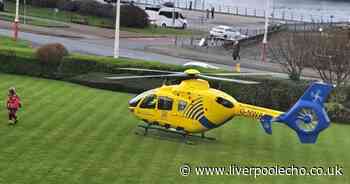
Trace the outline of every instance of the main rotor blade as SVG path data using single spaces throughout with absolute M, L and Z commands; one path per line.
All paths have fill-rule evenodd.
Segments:
M 139 71 L 150 72 L 161 73 L 168 74 L 183 73 L 181 72 L 177 72 L 162 70 L 147 69 L 139 68 L 118 68 L 119 70 L 134 71 Z
M 152 78 L 158 78 L 175 77 L 183 77 L 187 76 L 181 73 L 176 73 L 176 74 L 160 75 L 152 75 L 136 76 L 123 76 L 109 77 L 105 77 L 105 79 L 114 80 L 120 80 L 135 79 Z
M 242 84 L 259 84 L 259 82 L 251 81 L 242 80 L 236 79 L 232 79 L 217 77 L 202 75 L 198 75 L 199 77 L 210 80 L 215 80 L 224 81 L 237 83 Z
M 269 76 L 276 75 L 276 73 L 206 73 L 203 75 L 218 76 Z

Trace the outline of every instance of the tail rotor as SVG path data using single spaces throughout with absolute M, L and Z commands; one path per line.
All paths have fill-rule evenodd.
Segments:
M 291 109 L 287 112 L 275 118 L 268 116 L 264 116 L 261 118 L 261 122 L 266 132 L 270 134 L 272 133 L 271 126 L 271 122 L 279 122 L 285 124 L 296 132 L 302 144 L 303 143 L 315 143 L 318 137 L 319 133 L 328 128 L 330 124 L 330 120 L 325 110 L 324 105 L 327 97 L 335 86 L 328 84 L 319 82 L 315 82 L 308 88 L 304 94 Z

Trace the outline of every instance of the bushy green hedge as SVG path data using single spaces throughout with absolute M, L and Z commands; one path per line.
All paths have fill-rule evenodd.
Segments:
M 163 80 L 153 80 L 147 79 L 147 82 L 141 80 L 109 81 L 100 76 L 100 73 L 110 73 L 117 74 L 125 72 L 117 69 L 121 67 L 136 67 L 154 69 L 177 71 L 183 71 L 187 68 L 180 66 L 162 64 L 155 62 L 148 62 L 122 58 L 117 60 L 109 57 L 90 56 L 75 54 L 65 57 L 59 66 L 51 65 L 52 70 L 42 71 L 39 63 L 35 57 L 35 53 L 31 49 L 23 48 L 11 49 L 13 48 L 0 47 L 0 72 L 29 75 L 32 76 L 43 76 L 54 79 L 59 79 L 74 82 L 93 87 L 114 90 L 137 93 L 159 86 Z M 260 106 L 272 108 L 278 110 L 286 111 L 298 100 L 310 83 L 303 81 L 297 82 L 286 80 L 274 80 L 261 78 L 259 79 L 252 79 L 262 82 L 258 85 L 243 85 L 224 82 L 211 82 L 212 86 L 220 89 L 233 96 L 239 101 Z M 345 88 L 339 88 L 332 93 L 330 101 L 327 105 L 328 112 L 331 119 L 337 122 L 350 123 L 350 87 Z M 201 72 L 208 72 L 205 69 Z M 59 71 L 50 73 L 49 71 Z M 42 72 L 48 72 L 43 74 Z
M 41 68 L 38 61 L 37 60 L 34 56 L 34 52 L 29 49 L 23 48 L 1 48 L 0 51 L 0 71 L 8 73 L 21 74 L 33 76 L 40 76 L 41 72 Z
M 96 1 L 92 0 L 79 0 L 75 1 L 63 0 L 63 3 L 59 3 L 58 7 L 62 10 L 67 11 L 76 12 L 82 15 L 87 15 L 108 18 L 114 21 L 115 17 L 115 7 L 110 4 L 102 4 Z M 121 26 L 125 27 L 144 28 L 149 25 L 148 14 L 141 8 L 137 6 L 130 4 L 122 4 L 120 10 L 121 8 L 120 15 L 120 22 Z M 113 25 L 103 25 L 109 27 L 113 27 Z
M 125 5 L 121 6 L 121 17 L 120 22 L 121 26 L 128 27 L 141 28 L 145 28 L 150 25 L 149 24 L 148 14 L 142 9 L 140 7 L 132 5 Z

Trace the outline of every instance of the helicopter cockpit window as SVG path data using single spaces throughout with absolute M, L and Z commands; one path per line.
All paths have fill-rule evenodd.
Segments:
M 158 109 L 161 110 L 166 110 L 171 111 L 172 109 L 173 103 L 173 99 L 166 97 L 159 97 L 158 105 Z
M 183 101 L 180 100 L 178 103 L 178 111 L 181 112 L 185 110 L 187 105 L 187 102 Z
M 216 98 L 216 102 L 224 106 L 225 107 L 230 108 L 234 107 L 233 103 L 221 97 L 217 97 L 219 98 Z
M 129 106 L 132 107 L 136 107 L 139 103 L 141 100 L 142 99 L 137 99 L 133 100 L 133 99 L 129 101 Z
M 140 108 L 153 109 L 155 109 L 157 100 L 157 96 L 155 95 L 148 95 L 150 96 L 146 96 L 142 102 L 140 106 Z
M 142 99 L 143 99 L 147 96 L 151 95 L 155 93 L 155 90 L 150 90 L 148 91 L 147 91 L 136 96 L 129 101 L 129 105 L 132 107 L 136 107 Z

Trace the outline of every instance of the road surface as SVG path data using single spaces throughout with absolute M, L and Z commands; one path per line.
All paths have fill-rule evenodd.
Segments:
M 33 33 L 29 33 L 21 32 L 18 38 L 32 42 L 34 46 L 38 46 L 50 43 L 55 43 L 55 42 L 63 44 L 70 52 L 76 52 L 86 54 L 98 55 L 103 56 L 113 56 L 114 40 L 112 39 L 101 38 L 97 39 L 77 38 L 69 38 L 37 34 Z M 144 38 L 132 38 L 130 39 L 121 39 L 120 47 L 120 56 L 125 57 L 150 61 L 158 61 L 163 63 L 172 64 L 176 64 L 181 65 L 188 62 L 192 62 L 197 60 L 195 60 L 178 58 L 160 54 L 150 53 L 151 52 L 142 51 L 146 45 L 150 43 L 150 41 L 160 44 L 168 44 L 168 41 L 164 40 L 170 38 L 159 38 L 159 41 L 155 41 L 158 39 Z M 12 36 L 12 31 L 5 29 L 0 29 L 0 35 L 7 36 Z M 212 64 L 224 69 L 228 69 L 232 67 L 230 66 L 220 64 Z

